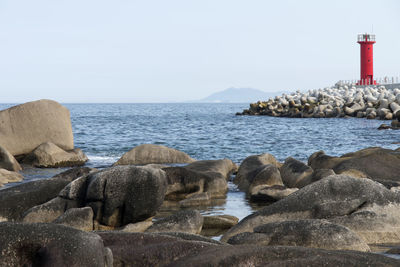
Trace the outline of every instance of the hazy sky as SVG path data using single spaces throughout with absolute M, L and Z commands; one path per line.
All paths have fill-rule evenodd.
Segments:
M 400 76 L 400 1 L 367 1 L 300 1 L 234 0 L 130 0 L 47 0 L 0 0 L 0 102 L 22 102 L 44 98 L 65 102 L 158 102 L 198 99 L 229 87 L 250 87 L 268 91 L 312 89 L 331 85 L 341 79 L 355 79 L 359 77 L 359 46 L 356 42 L 356 34 L 373 30 L 378 38 L 374 48 L 376 76 Z

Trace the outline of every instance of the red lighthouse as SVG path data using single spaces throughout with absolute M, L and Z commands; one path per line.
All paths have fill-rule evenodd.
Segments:
M 358 42 L 360 45 L 361 71 L 361 75 L 359 83 L 361 85 L 369 85 L 376 84 L 376 82 L 373 77 L 373 45 L 375 42 L 375 35 L 373 34 L 359 34 L 358 37 Z

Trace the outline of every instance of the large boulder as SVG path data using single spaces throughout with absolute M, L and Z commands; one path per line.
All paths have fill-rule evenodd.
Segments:
M 173 265 L 176 260 L 187 257 L 188 255 L 195 254 L 208 247 L 213 248 L 220 246 L 211 240 L 207 241 L 207 238 L 202 238 L 199 242 L 197 236 L 192 241 L 189 235 L 182 239 L 180 235 L 174 236 L 169 234 L 145 233 L 130 233 L 115 231 L 111 232 L 97 232 L 103 240 L 105 246 L 110 248 L 113 254 L 114 266 L 165 266 L 169 264 Z
M 0 146 L 0 168 L 10 171 L 18 172 L 18 171 L 22 170 L 21 166 L 20 165 L 11 153 L 7 151 L 4 147 Z
M 80 166 L 85 164 L 88 160 L 87 156 L 83 153 L 81 149 L 77 148 L 70 151 L 66 151 L 62 149 L 56 145 L 50 142 L 46 142 L 39 146 L 25 157 L 24 158 L 22 163 L 32 165 L 35 167 L 50 168 L 61 167 L 65 167 Z
M 254 229 L 254 233 L 242 233 L 232 237 L 227 242 L 234 245 L 241 244 L 263 245 L 272 246 L 297 246 L 319 248 L 330 250 L 347 250 L 370 251 L 369 246 L 356 234 L 346 227 L 323 220 L 317 220 L 301 220 L 289 221 L 270 223 L 259 226 Z
M 355 172 L 359 176 L 367 177 L 374 180 L 385 180 L 400 181 L 400 153 L 397 151 L 375 147 L 372 147 L 352 153 L 345 154 L 340 157 L 332 157 L 327 155 L 321 151 L 312 155 L 309 160 L 309 165 L 314 169 L 333 169 L 338 174 L 346 174 L 351 175 Z
M 166 172 L 168 181 L 168 189 L 166 195 L 166 200 L 185 201 L 180 204 L 187 206 L 190 206 L 202 204 L 204 205 L 209 204 L 212 198 L 224 198 L 228 188 L 227 180 L 228 180 L 231 173 L 235 172 L 237 168 L 235 164 L 230 160 L 226 159 L 220 160 L 211 160 L 197 161 L 182 167 L 170 167 L 162 169 Z
M 73 208 L 69 209 L 59 217 L 53 221 L 53 223 L 60 224 L 67 226 L 72 227 L 79 230 L 86 231 L 92 231 L 94 227 L 93 224 L 93 210 L 89 207 L 86 207 L 82 208 Z
M 194 234 L 200 234 L 203 224 L 203 218 L 201 214 L 196 210 L 182 210 L 168 217 L 159 220 L 155 222 L 148 228 L 147 228 L 146 232 L 182 232 Z
M 190 163 L 196 161 L 190 157 L 190 156 L 183 152 L 175 149 L 160 145 L 147 144 L 140 145 L 125 153 L 114 165 L 138 165 L 153 164 L 176 163 Z
M 110 228 L 118 227 L 131 223 L 139 222 L 154 216 L 159 207 L 162 205 L 167 187 L 166 175 L 164 171 L 150 167 L 128 166 L 116 166 L 104 170 L 90 173 L 87 175 L 82 176 L 68 184 L 58 192 L 58 196 L 43 204 L 33 207 L 26 212 L 23 218 L 25 222 L 50 222 L 62 215 L 69 209 L 74 208 L 90 207 L 93 211 L 94 223 Z
M 239 168 L 236 176 L 233 182 L 238 185 L 239 189 L 247 192 L 249 188 L 258 173 L 263 172 L 265 165 L 272 165 L 279 169 L 280 164 L 273 155 L 266 153 L 264 154 L 248 156 L 241 164 Z M 269 178 L 269 185 L 282 184 L 282 182 L 276 174 L 273 174 L 273 178 Z M 266 175 L 260 176 L 264 178 L 259 180 L 265 180 Z
M 184 266 L 191 266 L 195 267 L 199 266 L 267 266 L 276 267 L 280 266 L 291 267 L 309 267 L 332 266 L 340 267 L 357 266 L 368 266 L 373 267 L 388 266 L 399 266 L 400 261 L 379 254 L 353 251 L 333 251 L 321 249 L 298 247 L 293 247 L 279 246 L 273 247 L 249 245 L 239 245 L 237 246 L 221 246 L 207 247 L 195 253 L 191 253 L 185 257 L 181 257 L 167 266 L 183 267 Z
M 100 266 L 112 266 L 112 255 L 110 251 L 104 247 L 101 237 L 95 234 L 81 231 L 65 226 L 54 224 L 28 224 L 4 222 L 0 224 L 0 266 L 7 266 L 91 266 L 95 267 Z
M 47 142 L 51 142 L 65 150 L 70 150 L 74 149 L 73 136 L 69 110 L 65 107 L 54 101 L 50 100 L 39 100 L 15 106 L 5 110 L 0 111 L 0 145 L 6 149 L 13 155 L 20 155 L 29 153 L 41 144 Z
M 237 234 L 245 232 L 253 232 L 254 228 L 263 224 L 275 222 L 304 219 L 327 219 L 337 224 L 345 225 L 364 239 L 368 243 L 373 243 L 378 241 L 380 237 L 383 242 L 400 242 L 400 214 L 397 212 L 400 207 L 400 198 L 398 193 L 389 190 L 382 185 L 369 179 L 363 179 L 340 175 L 332 175 L 303 188 L 281 200 L 260 210 L 245 218 L 227 232 L 222 238 L 223 241 L 227 241 L 231 237 Z M 361 220 L 364 220 L 364 224 L 358 225 Z
M 11 171 L 5 169 L 1 169 L 0 167 L 0 187 L 7 183 L 14 182 L 18 182 L 22 180 L 23 180 L 23 176 L 17 172 Z
M 280 169 L 280 171 L 282 178 L 283 183 L 287 186 L 291 188 L 299 187 L 298 186 L 298 184 L 302 182 L 305 178 L 306 179 L 313 174 L 313 169 L 302 162 L 290 157 L 285 160 L 285 161 L 283 165 Z
M 119 226 L 142 221 L 154 215 L 161 205 L 162 205 L 167 188 L 167 179 L 164 170 L 148 167 L 126 166 L 115 166 L 90 175 L 89 174 L 85 199 L 85 205 L 94 208 L 95 217 L 100 223 L 110 226 Z
M 21 221 L 26 211 L 35 206 L 40 205 L 55 198 L 64 187 L 73 180 L 85 175 L 94 170 L 94 169 L 84 167 L 82 168 L 75 168 L 59 174 L 49 179 L 42 179 L 21 184 L 8 188 L 0 190 L 0 221 Z

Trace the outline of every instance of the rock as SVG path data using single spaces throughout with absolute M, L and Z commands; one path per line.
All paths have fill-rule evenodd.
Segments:
M 23 176 L 17 172 L 11 171 L 5 170 L 7 169 L 1 169 L 0 167 L 0 187 L 7 183 L 14 182 L 18 182 L 22 180 L 23 180 Z
M 214 216 L 203 216 L 204 221 L 203 224 L 203 229 L 222 229 L 220 230 L 228 229 L 232 227 L 237 224 L 239 220 L 237 217 L 229 215 L 216 215 Z
M 335 172 L 331 169 L 317 169 L 316 171 L 315 169 L 311 175 L 306 177 L 296 184 L 297 188 L 301 188 L 308 185 L 320 180 L 331 175 L 335 175 Z
M 165 199 L 168 200 L 180 200 L 185 199 L 185 205 L 197 205 L 196 202 L 201 200 L 201 204 L 209 204 L 210 198 L 224 198 L 228 188 L 227 181 L 231 173 L 236 170 L 236 165 L 230 160 L 224 159 L 222 160 L 213 160 L 197 161 L 186 166 L 182 167 L 171 167 L 162 169 L 166 172 L 168 183 L 168 188 Z
M 270 223 L 259 226 L 254 229 L 254 233 L 244 233 L 231 237 L 227 242 L 234 245 L 241 245 L 245 244 L 273 246 L 298 246 L 316 248 L 320 248 L 330 250 L 354 250 L 367 252 L 371 250 L 368 245 L 356 234 L 346 227 L 329 222 L 325 220 L 297 220 L 293 221 L 289 221 Z
M 209 193 L 207 192 L 203 192 L 201 193 L 197 193 L 191 194 L 188 196 L 183 200 L 179 201 L 179 203 L 180 207 L 184 208 L 198 206 L 206 206 L 211 205 L 211 197 Z
M 356 266 L 369 266 L 373 267 L 388 266 L 399 266 L 399 260 L 387 257 L 379 254 L 354 251 L 332 251 L 321 249 L 279 246 L 274 247 L 245 245 L 238 245 L 236 246 L 223 246 L 207 247 L 200 250 L 198 249 L 196 253 L 188 253 L 183 257 L 179 257 L 176 261 L 170 262 L 168 266 L 174 266 L 178 267 L 185 266 L 191 266 L 195 267 L 199 266 L 294 266 L 298 267 L 313 266 L 335 266 L 339 267 Z M 143 261 L 134 262 L 138 265 L 149 265 L 147 260 L 150 255 L 146 255 Z M 150 262 L 154 265 L 154 262 Z
M 74 149 L 72 128 L 70 118 L 70 114 L 67 108 L 54 101 L 48 100 L 39 100 L 15 106 L 5 110 L 0 111 L 0 145 L 9 151 L 13 155 L 20 155 L 29 153 L 41 144 L 47 142 L 51 142 L 65 150 L 70 150 Z
M 134 223 L 128 224 L 124 226 L 124 227 L 120 229 L 120 231 L 125 232 L 145 232 L 153 223 L 152 221 L 148 220 L 146 220 L 146 221 Z
M 148 228 L 145 232 L 182 232 L 196 234 L 200 234 L 203 224 L 203 217 L 198 211 L 194 210 L 182 210 L 168 217 L 159 220 L 153 223 L 153 225 Z
M 48 223 L 52 222 L 62 215 L 69 209 L 74 208 L 80 207 L 76 201 L 64 199 L 59 197 L 57 197 L 43 204 L 35 206 L 31 208 L 24 212 L 22 221 L 26 223 Z
M 273 155 L 266 153 L 264 154 L 248 156 L 241 164 L 239 168 L 238 172 L 233 182 L 238 185 L 239 189 L 244 190 L 242 191 L 247 191 L 251 184 L 257 174 L 263 170 L 262 166 L 268 165 L 272 165 L 279 169 L 280 165 Z M 276 176 L 270 180 L 276 180 L 275 184 L 282 183 Z M 265 177 L 264 175 L 259 177 Z M 269 184 L 272 185 L 274 184 Z
M 102 239 L 96 234 L 81 231 L 65 226 L 54 224 L 28 224 L 4 222 L 0 224 L 0 256 L 1 254 L 0 263 L 1 266 L 112 266 L 112 254 L 104 247 Z
M 196 161 L 185 153 L 174 149 L 159 145 L 148 144 L 144 144 L 136 147 L 131 150 L 123 155 L 114 165 L 142 165 L 156 163 L 154 164 L 177 163 L 190 163 Z
M 250 196 L 250 201 L 255 202 L 260 202 L 265 203 L 274 202 L 280 200 L 297 191 L 299 189 L 297 188 L 287 188 L 284 186 L 277 185 L 273 186 L 259 186 L 258 188 L 254 188 Z
M 385 124 L 381 124 L 378 128 L 378 130 L 385 130 L 393 128 L 389 125 Z
M 0 146 L 0 169 L 5 169 L 9 171 L 17 172 L 21 170 L 22 170 L 21 166 L 13 156 L 12 154 L 7 151 L 4 147 Z
M 65 151 L 56 145 L 50 142 L 47 142 L 40 145 L 23 159 L 23 163 L 35 166 L 36 167 L 52 168 L 57 167 L 64 167 L 79 166 L 83 165 L 88 159 L 84 153 L 80 149 L 76 149 L 69 151 Z
M 211 242 L 207 242 L 205 238 L 201 241 L 183 239 L 178 236 L 167 235 L 163 233 L 162 234 L 150 233 L 130 233 L 115 231 L 110 232 L 97 232 L 103 240 L 104 246 L 109 247 L 112 251 L 114 262 L 114 266 L 165 266 L 169 264 L 173 265 L 174 262 L 189 255 L 198 253 L 205 248 L 215 248 L 221 245 Z
M 185 168 L 194 171 L 212 175 L 220 175 L 226 179 L 227 180 L 229 179 L 231 174 L 236 172 L 237 170 L 237 166 L 231 160 L 227 159 L 223 159 L 221 160 L 203 160 L 194 162 L 185 166 Z
M 21 184 L 8 188 L 0 190 L 0 221 L 18 221 L 22 220 L 24 212 L 33 207 L 44 203 L 56 197 L 61 190 L 72 180 L 93 170 L 90 168 L 75 168 L 59 174 L 49 179 L 43 179 Z
M 324 154 L 319 154 L 313 157 L 309 165 L 314 169 L 333 169 L 335 173 L 340 174 L 353 170 L 365 174 L 369 179 L 400 181 L 400 176 L 397 174 L 400 173 L 400 154 L 393 150 L 374 147 L 372 147 L 352 153 L 345 154 L 340 157 L 331 157 Z
M 63 214 L 55 220 L 54 219 L 53 223 L 60 224 L 84 231 L 92 231 L 93 229 L 93 210 L 89 207 L 85 207 L 83 208 L 73 208 L 69 209 Z
M 102 224 L 115 227 L 137 222 L 142 221 L 154 215 L 163 202 L 167 187 L 166 173 L 162 170 L 148 167 L 126 166 L 116 166 L 89 175 L 89 180 L 86 193 L 86 206 L 91 206 L 95 213 L 95 218 L 100 220 Z
M 297 187 L 297 184 L 301 182 L 303 180 L 312 175 L 313 171 L 313 169 L 305 164 L 293 158 L 290 157 L 285 160 L 285 162 L 283 165 L 280 169 L 280 171 L 282 178 L 283 183 L 287 186 L 291 188 L 293 188 Z
M 396 211 L 400 206 L 400 199 L 398 194 L 387 189 L 382 185 L 371 180 L 355 178 L 341 175 L 332 175 L 303 188 L 283 199 L 270 205 L 251 215 L 245 218 L 232 228 L 222 237 L 221 241 L 226 241 L 231 237 L 237 234 L 245 232 L 252 232 L 254 228 L 260 225 L 268 223 L 305 219 L 328 219 L 334 223 L 343 225 L 349 228 L 363 238 L 367 243 L 371 243 L 381 238 L 385 242 L 400 242 L 400 214 Z

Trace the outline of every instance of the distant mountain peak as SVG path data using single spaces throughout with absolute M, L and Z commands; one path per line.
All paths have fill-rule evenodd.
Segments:
M 280 95 L 285 92 L 266 92 L 258 89 L 250 88 L 239 88 L 231 87 L 224 90 L 214 93 L 207 97 L 195 102 L 221 103 L 246 103 L 255 102 L 261 100 L 267 100 L 268 98 Z

